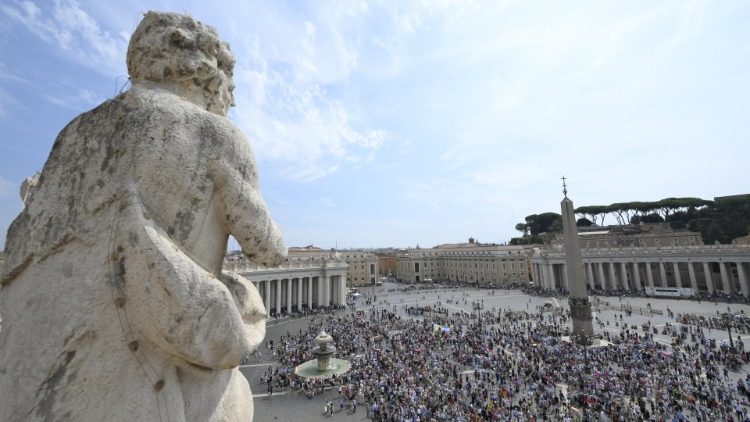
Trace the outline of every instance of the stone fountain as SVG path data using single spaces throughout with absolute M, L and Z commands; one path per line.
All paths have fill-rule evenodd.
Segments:
M 306 362 L 296 367 L 295 372 L 298 376 L 316 379 L 326 378 L 346 373 L 351 368 L 351 363 L 347 360 L 335 358 L 336 348 L 333 344 L 333 338 L 323 330 L 314 340 L 316 346 L 313 348 L 312 353 L 315 359 Z

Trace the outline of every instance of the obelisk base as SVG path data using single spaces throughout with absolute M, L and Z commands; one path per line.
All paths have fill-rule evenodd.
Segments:
M 570 297 L 568 300 L 571 312 L 571 316 L 573 328 L 573 334 L 572 338 L 576 339 L 576 343 L 582 343 L 589 344 L 594 334 L 593 328 L 591 304 L 588 298 L 576 298 Z

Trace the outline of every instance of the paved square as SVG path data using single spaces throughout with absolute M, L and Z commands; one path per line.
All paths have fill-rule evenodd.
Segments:
M 356 310 L 369 312 L 372 308 L 385 309 L 395 313 L 403 319 L 422 318 L 407 315 L 408 307 L 440 305 L 451 313 L 470 313 L 476 305 L 496 315 L 499 310 L 524 311 L 535 314 L 542 308 L 567 308 L 566 298 L 532 296 L 517 290 L 449 289 L 412 290 L 406 285 L 387 283 L 383 286 L 361 289 L 362 295 L 357 302 Z M 266 384 L 260 383 L 263 372 L 278 365 L 270 350 L 264 346 L 260 357 L 254 359 L 241 369 L 250 382 L 255 398 L 255 421 L 339 420 L 354 421 L 368 419 L 361 402 L 355 413 L 347 409 L 339 410 L 337 390 L 331 389 L 308 400 L 302 393 L 289 388 L 268 395 Z M 655 341 L 670 346 L 673 338 L 663 331 L 669 326 L 676 327 L 682 326 L 676 320 L 679 314 L 690 313 L 708 318 L 717 316 L 717 312 L 750 315 L 750 309 L 747 305 L 698 302 L 668 299 L 601 297 L 603 308 L 625 305 L 662 311 L 663 315 L 641 315 L 635 312 L 628 316 L 625 312 L 610 310 L 595 311 L 595 332 L 615 338 L 620 336 L 622 324 L 626 324 L 631 333 L 636 332 L 643 335 L 642 325 L 650 323 L 650 334 L 656 328 L 657 333 L 653 335 Z M 287 337 L 306 331 L 310 322 L 309 318 L 268 323 L 266 345 L 273 341 L 277 346 L 282 336 Z M 727 340 L 727 332 L 719 329 L 703 329 L 706 339 L 714 339 L 718 345 Z M 738 372 L 728 372 L 732 381 L 748 376 L 748 366 L 743 364 Z M 333 401 L 336 409 L 332 416 L 324 416 L 323 411 L 327 400 Z M 750 335 L 733 333 L 734 340 L 741 339 L 746 349 L 750 349 Z M 467 377 L 474 372 L 469 366 L 462 371 Z M 341 311 L 336 315 L 348 315 L 352 310 Z M 550 420 L 557 420 L 550 414 Z

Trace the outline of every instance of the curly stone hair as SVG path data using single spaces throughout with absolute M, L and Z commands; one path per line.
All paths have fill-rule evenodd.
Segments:
M 150 12 L 146 13 L 131 38 L 127 53 L 127 69 L 132 80 L 147 80 L 157 82 L 168 80 L 179 81 L 194 79 L 201 81 L 211 78 L 220 71 L 231 77 L 235 61 L 228 44 L 220 40 L 218 34 L 214 28 L 196 21 L 190 16 L 173 13 Z

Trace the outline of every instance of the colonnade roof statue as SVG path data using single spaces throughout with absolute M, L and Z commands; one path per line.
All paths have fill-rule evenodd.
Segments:
M 252 420 L 253 406 L 249 385 L 236 367 L 265 337 L 265 310 L 256 288 L 244 278 L 221 270 L 227 239 L 232 234 L 251 261 L 272 267 L 281 263 L 287 253 L 279 230 L 272 221 L 259 190 L 255 161 L 245 137 L 225 116 L 232 101 L 233 55 L 214 29 L 182 14 L 147 12 L 130 40 L 127 62 L 132 88 L 75 119 L 60 133 L 25 208 L 8 230 L 6 265 L 0 295 L 3 328 L 0 332 L 0 420 L 165 421 Z

